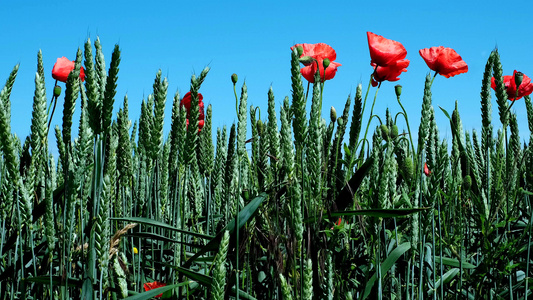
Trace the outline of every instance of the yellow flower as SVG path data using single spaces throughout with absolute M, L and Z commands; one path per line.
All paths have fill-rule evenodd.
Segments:
M 133 252 L 134 254 L 138 254 L 138 249 L 135 247 L 133 247 Z

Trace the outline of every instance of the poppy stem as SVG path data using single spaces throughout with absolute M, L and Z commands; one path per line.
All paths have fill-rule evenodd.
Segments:
M 310 82 L 308 80 L 308 84 L 306 94 L 305 99 L 307 102 L 308 96 L 308 94 L 310 86 Z
M 364 151 L 364 143 L 366 140 L 369 127 L 373 117 L 373 110 L 377 97 L 381 84 L 381 82 L 380 82 L 377 88 L 374 98 L 373 103 L 371 107 L 370 116 L 365 130 L 365 134 L 363 138 L 363 143 L 360 154 L 361 153 L 362 155 Z M 366 98 L 365 96 L 365 100 L 366 102 Z M 367 92 L 368 94 L 368 91 Z
M 236 113 L 238 116 L 239 112 L 238 105 L 239 103 L 237 94 L 236 89 L 236 85 L 234 82 L 233 87 L 234 93 L 236 101 Z
M 397 98 L 398 103 L 400 106 L 403 112 L 403 113 L 406 123 L 409 135 L 411 146 L 413 152 L 412 152 L 413 154 L 416 153 L 415 150 L 411 132 L 410 127 L 408 120 L 408 117 L 405 109 L 402 104 L 400 99 L 400 95 L 398 95 Z
M 438 74 L 438 71 L 436 71 L 431 81 L 430 86 L 431 87 L 433 83 L 434 80 Z

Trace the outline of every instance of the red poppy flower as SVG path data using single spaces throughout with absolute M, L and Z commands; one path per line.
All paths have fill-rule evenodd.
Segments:
M 517 72 L 515 69 L 512 76 L 503 76 L 505 86 L 508 97 L 508 99 L 513 101 L 518 100 L 525 96 L 530 95 L 533 91 L 533 83 L 531 83 L 531 79 L 523 73 L 523 79 L 518 89 L 518 96 L 516 90 L 515 75 Z M 495 91 L 496 87 L 495 78 L 492 76 L 491 82 L 491 86 Z
M 76 64 L 65 57 L 60 57 L 62 58 L 58 58 L 52 70 L 52 77 L 57 80 L 62 82 L 66 82 L 70 73 L 74 68 Z M 85 75 L 83 67 L 80 67 L 80 73 L 79 77 L 83 82 L 85 78 Z
M 410 61 L 405 59 L 407 52 L 404 46 L 400 43 L 396 41 L 384 38 L 383 36 L 377 35 L 371 32 L 367 32 L 368 41 L 371 59 L 371 64 L 375 70 L 372 79 L 372 85 L 377 86 L 379 82 L 386 81 L 395 81 L 399 80 L 399 77 L 402 72 L 406 72 Z
M 429 169 L 426 162 L 425 164 L 424 162 L 424 169 L 423 171 L 426 176 L 430 176 L 431 175 L 431 171 Z
M 144 284 L 144 290 L 147 291 L 158 288 L 166 286 L 166 285 L 167 284 L 155 281 L 153 282 L 149 282 Z M 163 293 L 161 293 L 154 297 L 158 298 L 162 297 Z
M 199 101 L 199 130 L 200 132 L 204 125 L 205 114 L 204 113 L 204 108 L 203 97 L 201 93 L 198 93 Z M 191 93 L 187 92 L 183 98 L 180 103 L 183 107 L 184 106 L 187 111 L 187 126 L 189 123 L 190 114 L 191 98 Z
M 400 76 L 402 72 L 406 72 L 409 64 L 409 60 L 399 60 L 396 64 L 388 66 L 377 66 L 377 69 L 375 64 L 370 64 L 375 68 L 375 72 L 373 73 L 372 80 L 372 86 L 377 86 L 379 82 L 386 81 L 384 80 L 391 81 L 398 81 Z
M 322 81 L 333 79 L 336 74 L 338 66 L 341 66 L 341 64 L 333 61 L 336 59 L 336 53 L 334 49 L 330 46 L 326 44 L 322 43 L 316 44 L 297 44 L 291 47 L 291 50 L 299 46 L 301 46 L 303 50 L 301 57 L 306 56 L 313 57 L 316 61 L 304 63 L 305 67 L 301 68 L 300 72 L 306 80 L 314 84 L 314 77 L 317 70 L 317 63 Z M 323 62 L 325 58 L 329 59 L 330 63 L 324 72 Z
M 436 47 L 426 48 L 419 50 L 419 53 L 426 63 L 430 69 L 447 78 L 463 73 L 465 73 L 468 71 L 468 67 L 466 63 L 462 60 L 461 56 L 456 53 L 456 51 L 451 48 L 446 48 L 442 46 Z
M 180 104 L 186 108 L 187 112 L 187 119 L 191 118 L 190 117 L 191 96 L 191 92 L 187 92 L 181 101 Z M 204 108 L 203 97 L 201 93 L 198 93 L 199 103 L 199 110 L 200 114 L 199 119 L 202 120 L 205 118 L 204 113 Z
M 371 32 L 367 32 L 367 35 L 371 59 L 371 63 L 375 64 L 382 67 L 397 64 L 397 62 L 405 59 L 407 52 L 404 46 L 400 43 L 396 41 L 384 38 L 383 36 L 377 35 Z

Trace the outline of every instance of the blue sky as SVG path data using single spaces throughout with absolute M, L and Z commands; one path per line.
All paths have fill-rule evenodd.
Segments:
M 533 64 L 531 30 L 533 5 L 526 1 L 482 1 L 452 1 L 330 1 L 267 1 L 95 1 L 85 2 L 57 1 L 16 1 L 4 2 L 0 11 L 0 82 L 2 86 L 14 65 L 20 62 L 20 69 L 12 94 L 12 131 L 22 139 L 30 133 L 30 126 L 37 52 L 42 49 L 45 67 L 47 96 L 50 100 L 54 81 L 51 76 L 52 67 L 58 57 L 65 56 L 73 60 L 78 47 L 82 48 L 87 38 L 100 38 L 108 65 L 114 45 L 118 43 L 122 52 L 115 106 L 115 112 L 121 106 L 124 96 L 128 94 L 131 120 L 138 120 L 141 101 L 151 93 L 155 74 L 159 68 L 170 82 L 166 111 L 165 133 L 169 132 L 172 97 L 177 90 L 183 96 L 189 89 L 191 74 L 198 74 L 206 66 L 212 68 L 200 91 L 206 104 L 213 104 L 214 128 L 236 121 L 234 96 L 230 77 L 233 72 L 239 75 L 239 87 L 245 79 L 248 87 L 248 103 L 262 108 L 261 118 L 266 119 L 267 90 L 272 86 L 279 107 L 284 97 L 291 95 L 290 64 L 290 47 L 297 43 L 327 43 L 336 50 L 339 67 L 336 77 L 326 83 L 324 92 L 323 115 L 328 120 L 330 106 L 341 112 L 348 94 L 354 94 L 359 82 L 366 91 L 371 71 L 366 32 L 370 31 L 400 42 L 406 47 L 411 64 L 398 82 L 384 82 L 380 88 L 374 112 L 383 117 L 387 106 L 394 114 L 400 110 L 394 94 L 394 85 L 403 84 L 402 101 L 409 115 L 413 133 L 417 132 L 420 115 L 424 78 L 430 70 L 418 53 L 419 49 L 442 45 L 456 50 L 469 66 L 469 72 L 447 79 L 438 75 L 433 85 L 433 101 L 442 138 L 451 139 L 449 124 L 437 105 L 452 110 L 457 99 L 465 130 L 481 127 L 479 94 L 483 70 L 490 51 L 498 46 L 505 74 L 510 76 L 515 69 L 533 77 Z M 529 137 L 524 102 L 520 100 L 512 108 L 517 112 L 522 137 Z M 62 100 L 54 118 L 53 124 L 61 124 Z M 494 125 L 500 127 L 493 93 Z M 374 87 L 370 92 L 370 101 L 375 91 Z

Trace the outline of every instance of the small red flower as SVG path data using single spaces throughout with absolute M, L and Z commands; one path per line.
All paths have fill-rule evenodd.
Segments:
M 303 50 L 301 57 L 306 56 L 313 57 L 316 61 L 309 63 L 304 63 L 305 67 L 301 68 L 300 72 L 306 80 L 314 84 L 314 77 L 317 70 L 317 63 L 322 81 L 333 79 L 336 74 L 338 66 L 341 66 L 341 64 L 333 61 L 336 59 L 336 53 L 334 49 L 330 46 L 324 43 L 318 43 L 316 44 L 297 44 L 291 47 L 291 50 L 299 46 L 301 46 Z M 324 72 L 323 62 L 325 58 L 329 59 L 330 63 Z
M 431 171 L 429 169 L 426 162 L 425 164 L 424 162 L 424 171 L 423 171 L 426 176 L 430 176 L 431 175 Z
M 155 281 L 153 282 L 149 282 L 144 284 L 144 290 L 147 291 L 158 288 L 166 286 L 166 285 L 167 284 Z M 163 293 L 161 293 L 154 297 L 158 298 L 162 297 Z
M 395 81 L 399 80 L 399 77 L 402 72 L 406 72 L 410 61 L 405 59 L 407 52 L 404 46 L 400 43 L 396 41 L 384 38 L 383 36 L 377 35 L 371 32 L 367 32 L 368 41 L 371 59 L 371 66 L 373 66 L 375 70 L 373 74 L 372 83 L 373 86 L 377 86 L 379 82 L 386 81 Z
M 204 108 L 203 97 L 201 93 L 198 93 L 199 103 L 199 130 L 200 132 L 204 125 L 205 114 L 204 113 Z M 189 123 L 190 114 L 191 100 L 191 93 L 187 92 L 183 98 L 180 103 L 187 111 L 187 126 Z
M 468 67 L 466 63 L 462 60 L 461 56 L 457 54 L 455 50 L 451 48 L 446 48 L 442 46 L 436 47 L 426 48 L 419 50 L 419 53 L 426 63 L 430 69 L 447 78 L 463 73 L 465 73 L 468 71 Z
M 58 58 L 52 70 L 52 77 L 57 80 L 62 82 L 66 82 L 70 73 L 74 68 L 75 66 L 75 62 L 71 61 L 65 57 L 60 57 L 62 58 Z M 80 67 L 80 73 L 79 77 L 83 82 L 85 78 L 85 75 L 83 67 Z
M 531 79 L 523 73 L 523 79 L 518 89 L 518 96 L 516 90 L 515 75 L 517 72 L 515 69 L 512 76 L 508 75 L 503 77 L 506 90 L 508 97 L 508 99 L 513 101 L 518 100 L 525 96 L 530 95 L 533 91 L 533 83 L 531 83 Z M 491 86 L 495 91 L 496 87 L 495 78 L 492 76 L 491 82 Z

